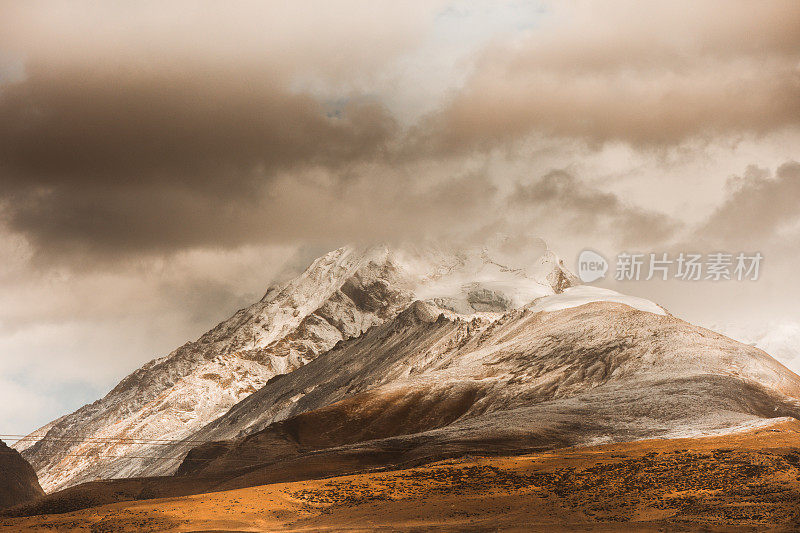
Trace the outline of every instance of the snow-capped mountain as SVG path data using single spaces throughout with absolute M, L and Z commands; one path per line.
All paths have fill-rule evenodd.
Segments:
M 78 485 L 39 499 L 23 512 L 30 514 L 69 510 L 123 500 L 166 497 L 412 466 L 464 455 L 518 454 L 578 445 L 723 434 L 766 427 L 800 417 L 800 378 L 762 351 L 675 318 L 653 302 L 591 287 L 579 286 L 533 300 L 529 305 L 500 314 L 459 315 L 430 302 L 414 301 L 393 318 L 333 347 L 293 372 L 279 376 L 185 441 L 191 448 L 174 476 L 114 480 Z M 142 468 L 160 464 L 156 458 Z
M 486 250 L 456 251 L 426 248 L 389 249 L 385 247 L 366 248 L 344 247 L 333 251 L 314 261 L 303 273 L 288 282 L 270 287 L 262 299 L 232 316 L 196 340 L 183 345 L 165 357 L 151 361 L 121 381 L 107 396 L 47 425 L 15 445 L 36 469 L 47 492 L 92 479 L 172 473 L 179 465 L 187 449 L 197 442 L 193 435 L 279 375 L 292 372 L 337 345 L 391 319 L 416 300 L 427 301 L 446 313 L 494 319 L 539 297 L 557 294 L 577 281 L 552 252 L 545 253 L 536 264 L 524 268 L 496 262 Z M 188 439 L 182 444 L 173 444 L 177 439 Z

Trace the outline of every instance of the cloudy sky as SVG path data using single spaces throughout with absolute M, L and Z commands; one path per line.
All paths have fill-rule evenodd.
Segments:
M 21 434 L 102 395 L 131 370 L 196 336 L 260 296 L 271 279 L 316 253 L 349 242 L 416 242 L 426 239 L 475 245 L 501 232 L 522 249 L 540 237 L 571 263 L 586 246 L 612 257 L 621 252 L 761 252 L 765 259 L 757 282 L 605 282 L 606 286 L 654 299 L 679 316 L 763 343 L 793 369 L 800 371 L 797 263 L 800 259 L 800 4 L 796 1 L 510 1 L 107 2 L 0 0 L 0 366 L 0 431 Z

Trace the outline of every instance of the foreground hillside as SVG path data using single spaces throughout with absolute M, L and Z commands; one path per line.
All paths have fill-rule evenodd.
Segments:
M 0 440 L 0 509 L 27 502 L 43 495 L 44 493 L 38 482 L 36 474 L 30 464 L 15 450 L 7 446 L 4 442 Z
M 113 532 L 160 531 L 368 531 L 384 529 L 394 531 L 485 531 L 489 530 L 604 531 L 618 530 L 637 531 L 692 530 L 717 531 L 796 531 L 800 526 L 800 422 L 778 420 L 774 425 L 752 431 L 705 438 L 656 440 L 570 449 L 502 458 L 468 457 L 405 470 L 369 473 L 318 480 L 275 484 L 200 495 L 116 504 L 59 515 L 0 519 L 0 531 L 95 531 Z

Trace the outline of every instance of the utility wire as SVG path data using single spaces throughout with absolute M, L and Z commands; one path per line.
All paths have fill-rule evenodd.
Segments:
M 0 439 L 9 440 L 15 440 L 15 444 L 21 442 L 29 442 L 52 441 L 104 443 L 105 442 L 139 444 L 162 444 L 166 445 L 183 444 L 203 444 L 211 442 L 219 442 L 214 440 L 184 439 L 154 439 L 131 437 L 81 437 L 37 435 L 0 434 Z
M 149 459 L 155 461 L 182 461 L 209 462 L 214 461 L 206 458 L 191 458 L 183 456 L 175 457 L 142 456 L 120 455 L 104 455 L 96 453 L 67 453 L 59 457 L 85 457 L 100 458 L 123 459 Z M 225 462 L 244 464 L 254 466 L 259 464 L 258 459 L 251 460 L 232 458 L 225 458 Z M 17 455 L 19 452 L 12 451 L 0 450 L 0 455 Z
M 219 440 L 193 440 L 171 439 L 138 439 L 119 437 L 90 437 L 86 438 L 74 437 L 55 437 L 14 434 L 0 434 L 0 439 L 12 439 L 16 437 L 21 437 L 16 443 L 28 440 L 39 439 L 35 442 L 49 441 L 96 444 L 110 444 L 111 446 L 127 444 L 131 445 L 136 444 L 169 446 L 192 445 L 220 442 Z M 85 453 L 73 453 L 59 454 L 59 458 L 68 457 L 88 457 L 102 459 L 148 459 L 154 461 L 183 461 L 210 462 L 205 458 L 190 458 L 185 456 L 169 457 L 130 455 L 105 455 L 98 452 L 89 452 Z M 226 462 L 250 465 L 258 464 L 258 458 L 251 460 L 246 459 L 226 458 Z M 15 455 L 19 453 L 15 450 L 0 450 L 0 454 Z

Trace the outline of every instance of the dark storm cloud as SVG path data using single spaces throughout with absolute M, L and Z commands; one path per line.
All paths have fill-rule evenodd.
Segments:
M 698 232 L 698 238 L 720 241 L 747 243 L 753 245 L 765 245 L 776 238 L 783 229 L 790 229 L 800 223 L 800 163 L 792 160 L 781 165 L 773 174 L 766 170 L 753 166 L 749 167 L 743 176 L 734 178 L 729 182 L 730 192 L 726 199 L 714 212 Z M 800 234 L 795 227 L 795 240 Z
M 113 186 L 132 181 L 139 183 L 164 182 L 223 192 L 232 190 L 227 181 L 247 182 L 260 168 L 271 169 L 302 164 L 334 165 L 374 154 L 385 142 L 393 127 L 393 120 L 377 105 L 363 104 L 346 107 L 341 118 L 327 117 L 322 105 L 309 96 L 289 93 L 268 74 L 257 71 L 191 68 L 181 65 L 140 70 L 133 66 L 106 70 L 92 66 L 67 70 L 36 64 L 29 66 L 27 80 L 5 87 L 0 98 L 0 160 L 4 165 L 7 186 L 105 185 Z
M 573 175 L 563 170 L 553 170 L 540 178 L 522 183 L 518 183 L 514 192 L 508 199 L 508 206 L 523 211 L 529 211 L 540 216 L 563 221 L 574 234 L 590 234 L 605 233 L 616 236 L 622 245 L 632 245 L 648 243 L 661 243 L 673 237 L 680 226 L 678 222 L 664 214 L 645 210 L 625 203 L 616 194 L 599 190 L 583 184 Z
M 183 64 L 141 68 L 129 64 L 113 68 L 103 65 L 61 68 L 52 65 L 28 64 L 26 80 L 4 87 L 0 95 L 0 192 L 7 200 L 5 218 L 10 229 L 24 233 L 43 246 L 85 241 L 93 246 L 118 248 L 165 247 L 243 239 L 239 217 L 253 213 L 265 185 L 276 173 L 322 166 L 334 174 L 351 163 L 372 160 L 385 149 L 396 128 L 393 118 L 378 104 L 363 101 L 346 105 L 338 117 L 329 117 L 321 103 L 309 96 L 290 92 L 268 74 L 258 70 L 207 68 Z

